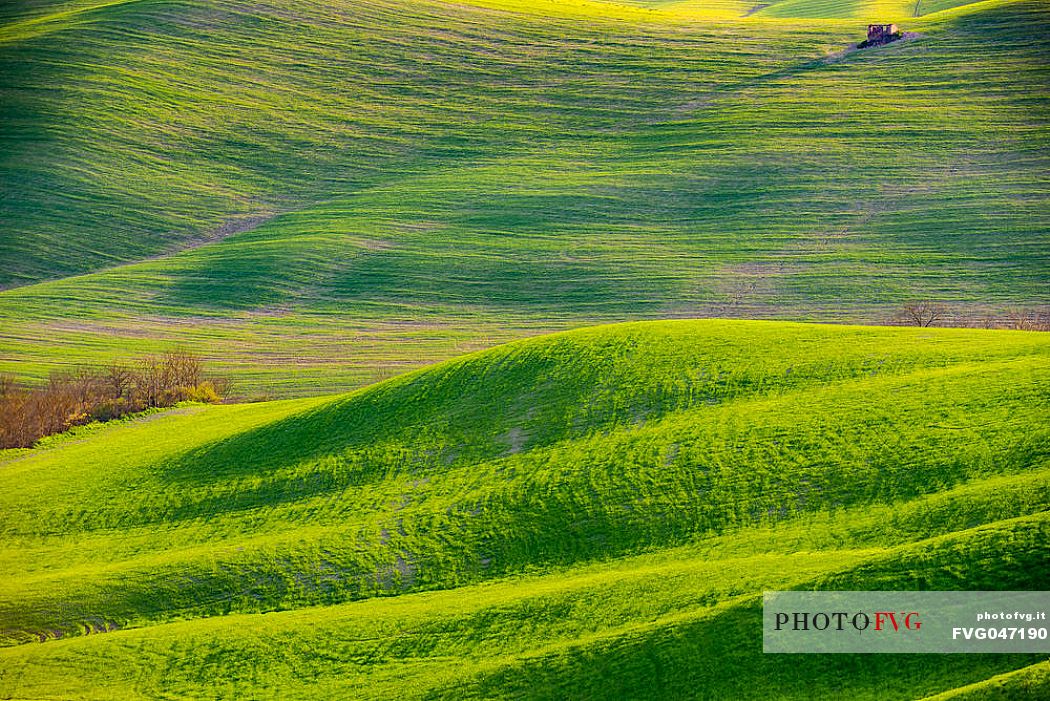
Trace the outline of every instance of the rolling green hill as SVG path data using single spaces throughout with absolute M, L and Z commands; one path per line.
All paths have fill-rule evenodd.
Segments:
M 1050 335 L 1022 331 L 807 324 L 793 322 L 887 323 L 915 299 L 946 304 L 949 324 L 970 325 L 1050 309 L 1050 50 L 1047 0 L 462 0 L 20 0 L 0 7 L 0 371 L 36 383 L 56 369 L 186 346 L 238 383 L 237 395 L 280 400 L 215 406 L 189 405 L 49 437 L 34 449 L 0 451 L 0 698 L 461 699 L 968 699 L 1050 697 L 1047 655 L 763 655 L 761 648 L 761 592 L 779 589 L 1045 590 L 1050 550 Z M 906 37 L 886 46 L 859 50 L 867 21 L 900 23 Z
M 187 408 L 59 438 L 33 451 L 8 451 L 0 467 L 0 696 L 106 698 L 215 697 L 236 698 L 741 698 L 1001 698 L 997 689 L 1047 690 L 1047 662 L 1037 655 L 918 656 L 790 656 L 761 654 L 760 592 L 769 589 L 1037 589 L 1050 565 L 1050 336 L 1030 332 L 852 327 L 737 321 L 680 321 L 608 325 L 521 341 L 465 356 L 346 395 L 254 404 Z
M 298 396 L 348 388 L 503 341 L 600 321 L 710 316 L 885 323 L 910 299 L 943 300 L 963 322 L 1047 305 L 1048 68 L 1044 59 L 1050 6 L 1040 0 L 995 0 L 927 15 L 901 25 L 919 36 L 882 48 L 850 52 L 870 17 L 899 19 L 904 3 L 779 3 L 744 17 L 755 5 L 734 2 L 625 4 L 545 0 L 268 2 L 133 1 L 18 3 L 0 29 L 0 217 L 0 370 L 38 381 L 58 366 L 138 355 L 180 343 L 195 348 L 241 382 L 241 393 Z

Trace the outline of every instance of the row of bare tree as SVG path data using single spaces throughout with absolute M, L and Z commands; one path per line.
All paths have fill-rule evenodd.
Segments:
M 992 316 L 982 319 L 975 319 L 955 313 L 947 304 L 929 301 L 913 301 L 905 304 L 896 319 L 899 323 L 924 327 L 936 326 L 967 327 L 981 326 L 985 327 L 1037 331 L 1050 331 L 1050 311 L 1017 310 L 1011 310 L 997 316 Z
M 0 376 L 0 448 L 31 447 L 42 437 L 65 431 L 74 426 L 96 421 L 107 421 L 150 408 L 171 406 L 183 401 L 218 403 L 228 393 L 228 381 L 206 376 L 200 358 L 186 350 L 172 350 L 160 356 L 145 356 L 130 364 L 115 363 L 103 368 L 82 367 L 75 370 L 52 374 L 47 384 L 39 388 L 24 387 L 9 376 Z

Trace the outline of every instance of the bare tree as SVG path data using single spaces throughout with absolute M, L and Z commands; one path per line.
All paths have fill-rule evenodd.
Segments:
M 1014 308 L 1007 311 L 1005 315 L 1007 328 L 1018 330 L 1040 331 L 1044 331 L 1050 328 L 1050 315 L 1046 312 L 1041 312 L 1037 310 L 1029 310 L 1018 308 Z
M 19 447 L 25 447 L 27 420 L 25 406 L 29 392 L 18 383 L 12 375 L 0 375 L 0 448 Z
M 134 378 L 134 374 L 131 369 L 122 363 L 116 362 L 109 365 L 104 371 L 103 380 L 112 399 L 119 399 L 128 395 L 133 386 Z
M 136 397 L 147 408 L 158 406 L 161 392 L 163 388 L 163 365 L 156 356 L 148 355 L 139 360 L 135 380 L 135 387 Z
M 234 383 L 229 377 L 213 377 L 210 378 L 210 383 L 217 395 L 221 398 L 226 398 L 231 396 L 234 390 Z
M 164 383 L 167 389 L 172 390 L 195 387 L 202 382 L 203 366 L 199 357 L 183 349 L 176 349 L 166 353 L 163 362 Z
M 917 301 L 904 304 L 902 312 L 902 316 L 907 323 L 922 327 L 927 327 L 931 326 L 936 322 L 943 319 L 947 316 L 948 310 L 944 305 L 928 301 Z

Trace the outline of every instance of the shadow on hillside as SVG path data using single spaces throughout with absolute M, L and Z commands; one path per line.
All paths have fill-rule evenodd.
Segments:
M 633 395 L 623 402 L 617 392 L 634 377 L 611 369 L 609 358 L 585 344 L 564 337 L 550 343 L 511 348 L 506 347 L 385 382 L 311 410 L 261 426 L 184 453 L 163 467 L 164 476 L 175 482 L 205 484 L 241 478 L 294 477 L 296 470 L 310 464 L 309 473 L 338 473 L 344 484 L 360 483 L 392 474 L 415 473 L 497 458 L 638 420 L 640 414 L 650 417 L 680 406 L 686 396 L 684 388 L 665 396 Z
M 972 683 L 1043 661 L 1046 657 L 1036 654 L 1000 654 L 966 655 L 963 663 L 956 654 L 763 654 L 762 647 L 761 598 L 728 608 L 715 615 L 576 646 L 561 651 L 505 664 L 471 681 L 469 686 L 481 696 L 498 695 L 534 698 L 595 698 L 818 699 L 872 698 L 870 691 L 877 688 L 881 699 L 914 699 Z M 445 689 L 439 698 L 454 698 L 468 690 L 461 686 Z M 732 670 L 746 670 L 747 674 L 726 674 Z
M 762 595 L 745 595 L 722 607 L 692 612 L 684 620 L 662 621 L 529 657 L 510 660 L 469 681 L 443 688 L 439 698 L 498 695 L 537 698 L 665 698 L 756 699 L 871 698 L 871 689 L 879 689 L 879 699 L 918 699 L 1044 661 L 1046 656 L 1034 653 L 965 655 L 937 654 L 767 654 L 763 652 Z M 892 551 L 890 555 L 791 588 L 821 590 L 1037 591 L 1042 588 L 1045 565 L 1044 539 L 1029 526 L 1019 529 L 997 525 L 958 539 L 913 544 Z M 1024 545 L 1002 559 L 1003 544 Z M 726 674 L 727 669 L 748 670 L 747 674 Z
M 175 482 L 198 485 L 241 479 L 278 479 L 316 482 L 316 487 L 360 484 L 395 473 L 412 473 L 445 468 L 456 463 L 494 458 L 523 448 L 526 434 L 517 424 L 523 411 L 518 393 L 490 392 L 483 380 L 488 364 L 463 363 L 453 368 L 431 369 L 426 375 L 397 378 L 315 408 L 186 452 L 163 467 L 163 476 Z M 507 428 L 491 431 L 493 425 Z
M 378 439 L 382 429 L 374 425 L 362 424 L 360 415 L 368 409 L 356 408 L 353 401 L 341 399 L 234 435 L 187 451 L 163 466 L 163 474 L 172 481 L 203 484 L 251 476 L 262 477 L 301 463 L 314 461 L 322 456 L 337 453 L 349 447 Z

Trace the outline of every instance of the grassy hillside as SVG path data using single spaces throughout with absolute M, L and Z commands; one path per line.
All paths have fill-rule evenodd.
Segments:
M 188 346 L 246 394 L 284 397 L 251 404 L 188 406 L 47 438 L 36 449 L 0 451 L 0 698 L 809 699 L 964 699 L 1050 697 L 1046 655 L 764 655 L 761 650 L 761 592 L 773 589 L 1043 589 L 1050 560 L 1050 336 L 1031 332 L 800 324 L 787 321 L 887 322 L 910 300 L 944 302 L 956 323 L 1049 308 L 1050 6 L 1045 0 L 465 0 L 19 0 L 0 9 L 0 371 L 38 382 L 54 369 Z M 867 21 L 898 21 L 906 40 L 857 51 Z M 652 319 L 744 317 L 774 321 Z
M 1039 589 L 1050 561 L 1050 341 L 1044 333 L 839 327 L 760 322 L 681 321 L 607 326 L 522 341 L 460 358 L 347 395 L 258 404 L 189 408 L 52 442 L 47 448 L 7 453 L 0 472 L 0 695 L 20 697 L 149 698 L 179 696 L 278 698 L 652 698 L 909 698 L 938 694 L 965 699 L 997 686 L 1046 689 L 1045 663 L 1038 655 L 900 656 L 889 678 L 884 657 L 762 656 L 760 628 L 761 591 L 780 588 Z
M 1048 7 L 1044 2 L 995 0 L 907 23 L 921 37 L 874 50 L 839 53 L 863 36 L 863 20 L 848 2 L 823 15 L 858 19 L 762 20 L 792 0 L 737 20 L 705 20 L 738 7 L 732 3 L 673 5 L 478 0 L 473 4 L 392 0 L 250 3 L 139 0 L 121 3 L 30 3 L 0 30 L 0 180 L 4 229 L 0 239 L 0 294 L 0 369 L 36 380 L 62 365 L 136 355 L 181 342 L 199 349 L 243 382 L 244 392 L 300 395 L 355 386 L 504 340 L 600 321 L 689 315 L 885 322 L 910 298 L 942 299 L 967 319 L 1046 304 L 1048 70 L 1044 60 Z
M 853 18 L 881 22 L 904 20 L 927 15 L 974 3 L 970 0 L 860 0 L 844 2 L 840 0 L 781 0 L 771 3 L 758 3 L 752 6 L 762 7 L 755 13 L 762 17 L 794 18 L 803 19 L 838 18 Z

